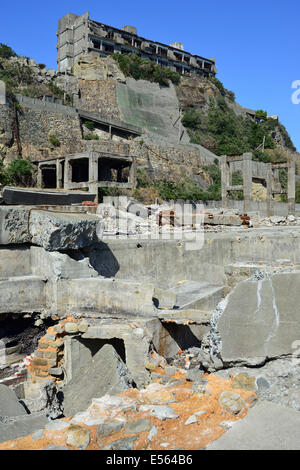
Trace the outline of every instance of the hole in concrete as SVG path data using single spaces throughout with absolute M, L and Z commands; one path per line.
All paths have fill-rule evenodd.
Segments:
M 34 323 L 38 316 L 33 314 L 33 315 L 27 318 L 21 315 L 15 314 L 4 314 L 1 319 L 0 324 L 0 338 L 4 343 L 6 348 L 12 348 L 19 345 L 18 353 L 26 355 L 31 354 L 36 348 L 38 344 L 38 340 L 45 334 L 47 328 L 53 324 L 53 321 L 46 321 L 40 326 L 35 326 Z
M 179 349 L 185 350 L 194 347 L 201 348 L 201 340 L 196 336 L 188 325 L 183 325 L 172 323 L 163 323 L 163 326 L 167 333 L 161 337 L 159 352 L 159 354 L 165 357 L 171 357 L 177 353 Z
M 125 345 L 123 340 L 118 338 L 113 338 L 108 340 L 106 339 L 86 339 L 78 338 L 78 341 L 85 347 L 90 351 L 92 357 L 96 355 L 104 345 L 109 344 L 113 346 L 116 352 L 120 357 L 125 364 L 126 362 L 126 356 Z

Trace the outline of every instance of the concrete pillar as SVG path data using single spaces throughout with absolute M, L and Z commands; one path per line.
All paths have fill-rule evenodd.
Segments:
M 40 188 L 42 187 L 42 175 L 41 164 L 38 164 L 37 182 L 37 187 Z
M 89 160 L 89 183 L 99 182 L 98 181 L 98 154 L 95 153 L 95 152 L 91 152 L 88 154 Z
M 252 191 L 252 153 L 244 153 L 243 156 L 243 181 L 244 203 L 244 211 L 247 212 L 251 211 Z
M 72 181 L 72 168 L 70 164 L 70 157 L 66 157 L 65 160 L 64 178 L 64 187 L 65 189 L 69 189 L 69 183 L 73 182 Z
M 96 195 L 94 201 L 98 203 L 98 184 L 96 183 L 88 183 L 89 193 L 94 193 Z
M 227 207 L 227 188 L 229 184 L 229 174 L 227 162 L 227 156 L 223 154 L 220 158 L 221 168 L 221 189 L 222 203 L 222 207 Z
M 62 168 L 59 160 L 57 158 L 56 163 L 56 187 L 57 189 L 62 188 Z
M 288 163 L 288 214 L 291 215 L 295 215 L 295 161 L 291 159 Z
M 129 181 L 133 186 L 134 189 L 136 186 L 136 159 L 134 155 L 132 158 L 132 164 L 130 168 L 129 177 Z
M 273 176 L 272 163 L 268 163 L 267 166 L 267 216 L 269 217 L 273 215 Z

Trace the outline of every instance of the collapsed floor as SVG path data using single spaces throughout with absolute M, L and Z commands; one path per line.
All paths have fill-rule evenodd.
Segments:
M 299 366 L 296 353 L 300 331 L 298 318 L 300 262 L 298 218 L 267 219 L 241 216 L 231 212 L 206 215 L 203 243 L 197 236 L 202 231 L 192 223 L 181 232 L 181 238 L 166 238 L 167 231 L 176 232 L 176 222 L 164 208 L 156 208 L 157 229 L 165 236 L 157 239 L 130 236 L 124 239 L 110 229 L 115 223 L 104 204 L 98 214 L 72 213 L 62 215 L 52 210 L 15 206 L 1 206 L 0 249 L 1 341 L 0 392 L 0 448 L 42 448 L 46 447 L 132 449 L 186 449 L 207 448 L 238 420 L 245 417 L 250 406 L 267 401 L 287 408 L 297 415 L 300 409 Z M 141 219 L 143 215 L 128 206 L 127 213 Z

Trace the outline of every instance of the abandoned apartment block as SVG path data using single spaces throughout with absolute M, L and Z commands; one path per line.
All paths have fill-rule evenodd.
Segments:
M 108 187 L 112 186 L 127 189 L 131 189 L 135 187 L 136 181 L 136 165 L 135 158 L 127 155 L 116 155 L 105 152 L 93 152 L 82 153 L 36 162 L 38 166 L 38 173 L 37 184 L 39 188 L 43 187 L 48 189 L 53 188 L 70 190 L 88 188 L 88 192 L 98 192 L 98 187 Z
M 132 26 L 126 26 L 120 30 L 120 29 L 91 20 L 88 12 L 81 16 L 69 13 L 59 20 L 57 38 L 57 69 L 59 73 L 70 72 L 73 66 L 82 55 L 92 54 L 98 57 L 106 57 L 114 53 L 135 53 L 141 57 L 150 59 L 163 66 L 171 67 L 172 70 L 180 74 L 191 73 L 202 76 L 215 76 L 217 72 L 214 58 L 209 59 L 184 51 L 184 44 L 177 42 L 167 45 L 138 36 L 136 28 Z

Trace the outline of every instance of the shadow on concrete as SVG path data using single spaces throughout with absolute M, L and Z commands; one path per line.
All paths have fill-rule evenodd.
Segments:
M 97 271 L 99 275 L 109 278 L 114 277 L 119 270 L 120 266 L 116 258 L 106 243 L 102 242 L 97 242 L 93 246 L 89 248 L 86 254 L 89 258 L 91 267 Z
M 178 345 L 179 349 L 183 350 L 188 349 L 192 347 L 196 347 L 201 348 L 201 342 L 194 334 L 191 329 L 188 325 L 172 324 L 163 323 L 164 327 L 172 338 Z

